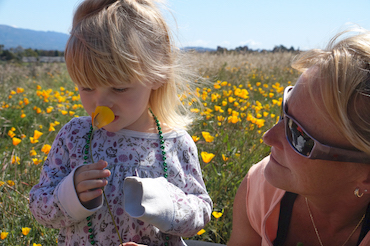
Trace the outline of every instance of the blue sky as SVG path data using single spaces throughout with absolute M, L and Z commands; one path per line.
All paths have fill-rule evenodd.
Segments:
M 335 33 L 346 28 L 351 24 L 356 24 L 370 30 L 370 0 L 287 0 L 167 0 L 167 5 L 172 11 L 177 23 L 177 28 L 172 20 L 168 20 L 180 47 L 191 46 L 199 46 L 213 48 L 220 46 L 232 49 L 236 47 L 246 45 L 253 49 L 271 49 L 276 45 L 283 45 L 289 48 L 293 46 L 302 50 L 323 47 Z M 0 0 L 0 24 L 41 31 L 52 31 L 68 33 L 74 10 L 81 0 Z

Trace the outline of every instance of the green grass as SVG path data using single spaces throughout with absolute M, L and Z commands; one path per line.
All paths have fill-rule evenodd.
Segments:
M 282 88 L 296 79 L 298 74 L 288 67 L 292 55 L 286 54 L 213 55 L 209 54 L 194 54 L 194 65 L 203 76 L 209 78 L 211 83 L 206 86 L 200 84 L 198 91 L 199 99 L 203 106 L 192 105 L 193 110 L 198 117 L 189 131 L 196 141 L 205 184 L 214 203 L 214 211 L 223 214 L 218 218 L 212 216 L 211 222 L 204 228 L 205 232 L 190 239 L 216 242 L 226 244 L 232 229 L 232 211 L 233 199 L 240 183 L 250 166 L 269 154 L 269 147 L 262 143 L 262 136 L 277 120 L 279 109 L 279 100 L 282 96 Z M 42 162 L 47 155 L 41 151 L 44 146 L 51 145 L 61 126 L 77 115 L 86 115 L 80 103 L 77 92 L 68 75 L 64 64 L 4 64 L 0 65 L 0 82 L 3 86 L 0 92 L 0 167 L 0 233 L 8 233 L 5 239 L 0 239 L 0 245 L 56 245 L 57 230 L 49 229 L 38 224 L 28 209 L 28 194 L 32 186 L 38 183 Z M 210 162 L 205 162 L 202 157 L 202 151 L 214 155 Z M 30 137 L 34 137 L 35 129 L 43 134 L 37 139 L 38 143 L 31 143 Z M 202 132 L 208 132 L 214 139 L 208 142 L 203 136 Z M 22 140 L 17 146 L 13 145 L 12 134 Z M 49 131 L 50 123 L 61 123 L 54 126 L 55 131 Z M 26 236 L 22 232 L 22 228 L 32 228 Z M 30 156 L 31 151 L 37 155 Z M 29 102 L 26 106 L 25 97 Z M 53 107 L 51 112 L 46 111 Z

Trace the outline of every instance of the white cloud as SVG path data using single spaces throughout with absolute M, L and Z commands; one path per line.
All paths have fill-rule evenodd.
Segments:
M 182 46 L 197 47 L 209 47 L 210 43 L 209 41 L 201 40 L 195 40 L 197 41 L 192 41 L 188 42 L 184 45 Z
M 258 48 L 262 46 L 262 43 L 257 41 L 255 41 L 251 39 L 250 39 L 246 41 L 244 41 L 239 43 L 240 46 L 246 46 L 246 45 L 250 48 Z

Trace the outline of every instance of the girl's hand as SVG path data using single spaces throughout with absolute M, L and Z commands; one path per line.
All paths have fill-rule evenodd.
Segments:
M 138 244 L 137 244 L 133 242 L 129 242 L 121 244 L 118 246 L 144 246 L 146 245 Z
M 111 174 L 109 170 L 103 170 L 109 164 L 102 160 L 97 161 L 99 162 L 81 166 L 75 171 L 74 178 L 74 183 L 77 194 L 80 201 L 85 207 L 89 209 L 97 207 L 96 203 L 99 204 L 102 202 L 95 199 L 101 200 L 102 188 L 107 185 L 108 181 L 105 178 L 109 177 Z

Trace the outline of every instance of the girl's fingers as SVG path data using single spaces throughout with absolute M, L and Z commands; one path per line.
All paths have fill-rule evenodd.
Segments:
M 88 202 L 96 198 L 101 196 L 103 192 L 102 189 L 94 189 L 96 190 L 91 190 L 83 192 L 78 195 L 80 200 L 83 204 Z
M 76 191 L 79 196 L 80 196 L 81 193 L 87 192 L 93 190 L 102 188 L 107 185 L 108 181 L 104 179 L 95 179 L 93 180 L 85 180 L 76 184 Z
M 89 180 L 106 178 L 110 176 L 110 172 L 109 170 L 105 170 L 103 169 L 107 166 L 107 162 L 101 160 L 96 163 L 81 166 L 75 171 L 74 178 L 75 187 L 76 186 L 81 182 L 85 180 Z
M 110 171 L 108 170 L 86 170 L 88 171 L 80 172 L 77 174 L 75 174 L 74 183 L 75 181 L 75 186 L 84 181 L 91 180 L 102 179 L 106 178 L 110 176 Z

